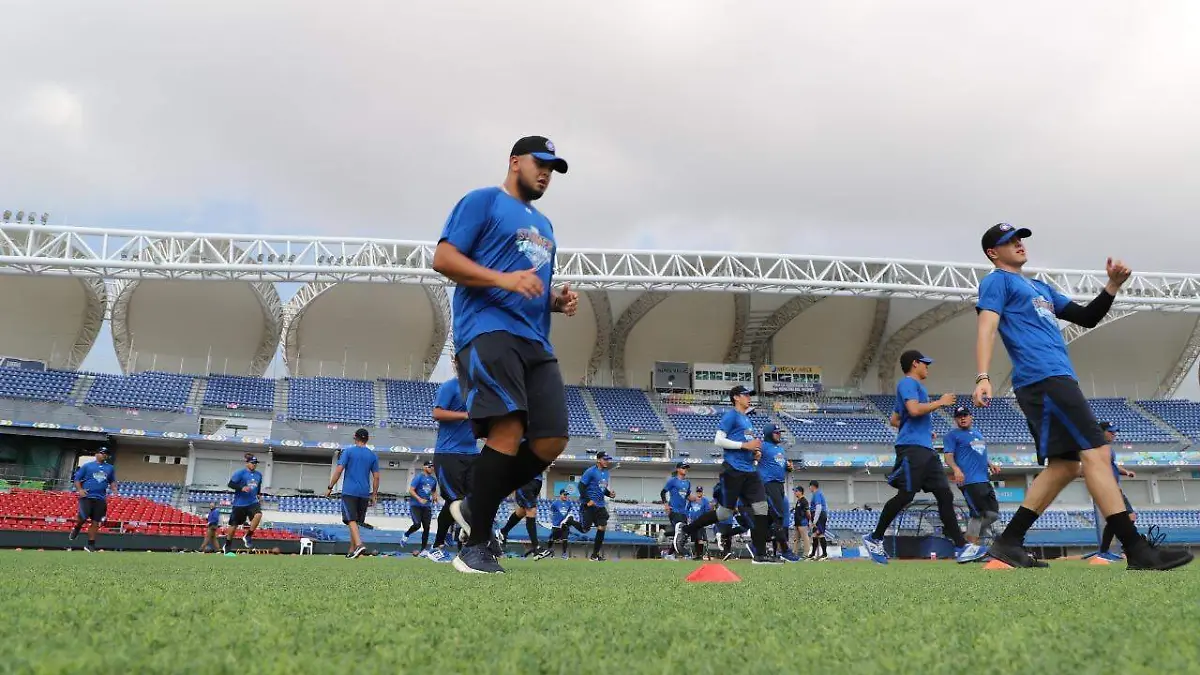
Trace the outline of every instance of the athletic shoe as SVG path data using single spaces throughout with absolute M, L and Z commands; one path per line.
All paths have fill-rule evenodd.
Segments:
M 565 553 L 561 555 L 561 558 L 564 560 L 569 560 L 569 555 Z
M 431 551 L 427 557 L 428 560 L 437 563 L 450 563 L 455 556 L 443 548 L 439 547 Z
M 785 561 L 792 563 L 796 563 L 801 561 L 801 557 L 793 552 L 788 552 L 779 557 Z
M 752 560 L 752 564 L 780 565 L 784 563 L 777 557 L 772 555 L 756 555 Z
M 471 545 L 463 548 L 454 559 L 452 564 L 457 571 L 473 574 L 501 574 L 505 572 L 486 545 Z
M 1124 559 L 1122 555 L 1117 554 L 1110 551 L 1106 551 L 1102 552 L 1098 552 L 1093 556 L 1110 562 L 1118 562 Z
M 505 546 L 507 543 L 507 535 L 503 531 L 499 531 L 496 533 L 496 537 L 501 547 Z
M 553 556 L 553 552 L 546 548 L 536 549 L 532 554 L 532 557 L 538 561 L 546 559 Z
M 728 551 L 730 552 L 724 554 L 723 561 L 735 560 L 738 556 L 732 551 Z
M 453 501 L 448 507 L 453 518 L 461 529 L 463 534 L 468 537 L 470 536 L 470 510 L 466 499 Z
M 959 551 L 956 551 L 956 561 L 960 564 L 964 564 L 981 560 L 987 556 L 987 548 L 976 544 L 969 543 Z
M 1024 568 L 1040 568 L 1049 567 L 1048 563 L 1035 559 L 1022 545 L 1011 544 L 998 539 L 992 543 L 987 553 L 990 557 L 1013 567 Z
M 1157 527 L 1151 527 L 1151 538 L 1140 537 L 1136 544 L 1126 549 L 1127 570 L 1147 570 L 1164 571 L 1183 566 L 1191 562 L 1194 557 L 1192 553 L 1183 549 L 1158 548 L 1159 544 L 1164 540 L 1165 536 L 1156 534 Z
M 360 545 L 349 553 L 348 558 L 354 559 L 360 557 L 367 552 L 367 547 Z
M 687 556 L 684 548 L 686 533 L 683 527 L 677 524 L 673 538 L 672 544 L 674 551 L 677 556 L 683 557 Z
M 883 565 L 888 564 L 888 557 L 884 548 L 882 540 L 877 539 L 871 534 L 867 534 L 862 537 L 863 545 L 871 559 L 878 564 Z
M 663 560 L 667 560 L 671 561 L 676 560 L 676 558 L 673 554 L 667 553 L 666 553 L 661 556 L 662 561 Z
M 95 549 L 92 548 L 91 545 L 86 545 L 81 549 L 85 552 L 94 552 Z
M 74 541 L 79 535 L 81 531 L 79 527 L 74 527 L 71 531 L 68 537 L 68 541 Z
M 598 555 L 594 554 L 589 556 L 588 560 L 595 562 L 604 562 L 607 560 L 602 554 Z
M 245 548 L 249 549 L 252 548 L 251 544 L 251 540 L 249 536 L 244 534 L 241 538 Z

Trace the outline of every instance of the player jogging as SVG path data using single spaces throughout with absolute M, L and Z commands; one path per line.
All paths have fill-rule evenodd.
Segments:
M 998 330 L 1012 364 L 1012 382 L 1017 403 L 1024 414 L 1037 449 L 1038 461 L 1045 466 L 1028 489 L 1023 503 L 991 548 L 992 557 L 1015 567 L 1046 566 L 1044 562 L 1034 560 L 1024 548 L 1024 536 L 1038 517 L 1082 470 L 1089 491 L 1111 530 L 1124 547 L 1129 570 L 1167 570 L 1189 563 L 1194 557 L 1187 551 L 1158 548 L 1138 533 L 1122 500 L 1121 491 L 1111 469 L 1111 449 L 1078 383 L 1058 323 L 1060 319 L 1088 328 L 1096 327 L 1109 310 L 1117 293 L 1133 272 L 1120 261 L 1109 258 L 1106 264 L 1108 283 L 1087 306 L 1079 305 L 1040 280 L 1029 279 L 1021 274 L 1028 257 L 1023 241 L 1031 236 L 1031 230 L 1001 223 L 989 228 L 981 239 L 983 251 L 996 268 L 982 280 L 979 290 L 976 351 L 977 371 L 974 401 L 977 406 L 989 405 L 993 392 L 988 371 Z
M 116 497 L 118 488 L 114 466 L 105 462 L 110 456 L 107 446 L 100 446 L 95 452 L 93 461 L 88 462 L 78 468 L 72 478 L 79 498 L 76 524 L 70 532 L 68 539 L 73 542 L 78 536 L 85 522 L 90 521 L 87 544 L 83 550 L 90 552 L 97 550 L 96 538 L 107 514 L 107 495 L 110 490 Z
M 762 441 L 756 438 L 756 432 L 747 414 L 750 408 L 753 391 L 739 384 L 728 392 L 733 408 L 724 412 L 713 442 L 723 451 L 724 459 L 720 481 L 722 487 L 718 508 L 685 527 L 676 538 L 676 551 L 681 549 L 681 535 L 693 536 L 694 531 L 726 519 L 733 514 L 740 500 L 749 506 L 753 514 L 752 536 L 754 555 L 752 562 L 756 564 L 782 564 L 778 558 L 767 553 L 766 544 L 769 520 L 765 490 L 755 465 L 761 455 Z
M 408 499 L 412 524 L 405 534 L 406 539 L 412 535 L 418 529 L 422 529 L 422 536 L 421 547 L 415 555 L 427 556 L 428 539 L 433 507 L 437 500 L 437 481 L 434 477 L 434 461 L 426 460 L 423 464 L 421 471 L 415 474 L 410 484 L 408 492 Z
M 251 549 L 253 536 L 262 518 L 260 498 L 263 476 L 257 469 L 259 461 L 254 455 L 246 454 L 244 468 L 235 471 L 227 485 L 234 491 L 229 527 L 222 549 L 223 553 L 228 552 L 231 541 L 235 538 L 238 527 L 245 524 L 248 528 L 242 538 L 245 549 Z
M 1083 557 L 1085 558 L 1098 557 L 1111 562 L 1121 561 L 1121 556 L 1110 551 L 1114 535 L 1113 529 L 1106 523 L 1103 529 L 1099 550 Z M 1136 477 L 1136 473 L 1118 464 L 1115 450 L 1113 450 L 1111 463 L 1112 471 L 1119 485 L 1122 477 Z M 1113 422 L 1100 422 L 1100 427 L 1104 431 L 1106 443 L 1111 447 L 1120 429 Z M 1122 498 L 1131 521 L 1136 523 L 1137 515 L 1128 498 L 1122 490 Z
M 686 516 L 689 523 L 694 522 L 712 509 L 710 499 L 703 496 L 703 491 L 699 491 L 689 496 L 689 501 L 686 511 Z M 707 528 L 702 527 L 696 530 L 693 535 L 694 554 L 692 559 L 698 561 L 703 559 L 707 540 L 706 532 Z
M 564 489 L 559 492 L 559 498 L 551 503 L 550 507 L 552 528 L 550 538 L 551 545 L 556 541 L 560 541 L 562 546 L 562 559 L 568 559 L 569 533 L 570 525 L 568 521 L 573 521 L 572 509 L 574 504 L 569 498 L 569 491 Z
M 354 443 L 342 449 L 338 462 L 330 479 L 326 497 L 330 496 L 339 479 L 343 481 L 342 496 L 342 520 L 349 528 L 351 543 L 347 558 L 357 558 L 367 552 L 362 542 L 360 529 L 364 524 L 368 508 L 376 503 L 381 475 L 377 455 L 368 447 L 369 433 L 366 428 L 359 428 L 354 434 Z
M 447 534 L 454 523 L 450 505 L 469 496 L 474 464 L 479 455 L 479 449 L 468 415 L 457 377 L 441 384 L 436 395 L 432 415 L 438 426 L 433 459 L 438 488 L 444 503 L 438 518 L 433 550 L 426 557 L 434 562 L 450 563 L 454 556 L 444 548 Z
M 793 470 L 793 466 L 786 456 L 786 451 L 782 444 L 782 429 L 773 424 L 769 424 L 764 428 L 761 455 L 757 465 L 759 476 L 763 483 L 769 510 L 769 531 L 776 548 L 775 552 L 783 561 L 794 562 L 799 560 L 788 548 L 788 518 L 790 510 L 785 487 L 786 474 Z
M 200 548 L 200 552 L 215 552 L 218 548 L 218 532 L 220 524 L 220 511 L 217 503 L 211 503 L 209 512 L 207 516 L 207 520 L 204 539 Z
M 810 521 L 810 507 L 803 488 L 798 484 L 794 489 L 795 505 L 793 509 L 794 538 L 793 551 L 797 556 L 797 560 L 803 560 L 812 548 L 812 541 L 809 533 Z
M 606 507 L 606 499 L 617 496 L 609 489 L 610 470 L 612 457 L 603 451 L 596 453 L 596 465 L 587 469 L 579 480 L 581 524 L 575 527 L 582 533 L 587 533 L 594 525 L 596 530 L 592 553 L 588 558 L 592 561 L 606 561 L 601 551 L 610 515 Z
M 537 505 L 543 485 L 543 476 L 537 476 L 514 492 L 514 498 L 516 506 L 507 523 L 500 529 L 500 542 L 502 546 L 506 544 L 509 532 L 524 518 L 527 532 L 530 538 L 531 548 L 526 552 L 525 557 L 532 555 L 537 561 L 552 556 L 552 550 L 540 548 L 537 526 Z
M 812 550 L 808 560 L 828 560 L 828 555 L 826 533 L 828 517 L 828 507 L 826 499 L 820 488 L 819 481 L 813 480 L 808 483 L 811 494 L 810 506 L 811 510 L 810 519 L 812 525 Z
M 550 340 L 550 313 L 576 314 L 579 296 L 565 285 L 557 292 L 550 291 L 557 245 L 552 224 L 532 204 L 547 191 L 553 171 L 566 173 L 568 163 L 556 155 L 553 143 L 541 136 L 518 139 L 510 152 L 507 175 L 502 186 L 474 190 L 456 205 L 444 227 L 434 255 L 433 268 L 456 284 L 453 306 L 453 329 L 459 377 L 476 435 L 486 440 L 478 460 L 470 498 L 450 504 L 451 514 L 468 535 L 467 544 L 453 562 L 458 571 L 470 573 L 503 573 L 488 543 L 498 507 L 509 494 L 545 470 L 568 444 L 568 418 L 563 380 Z
M 895 443 L 896 461 L 886 481 L 898 491 L 883 507 L 874 532 L 863 536 L 863 544 L 873 561 L 886 565 L 888 560 L 883 544 L 883 539 L 888 528 L 901 511 L 910 504 L 918 491 L 930 492 L 935 497 L 944 535 L 954 543 L 958 563 L 966 563 L 981 559 L 986 555 L 986 550 L 966 540 L 959 524 L 943 461 L 933 449 L 932 415 L 939 409 L 955 404 L 955 394 L 947 393 L 935 401 L 930 401 L 923 382 L 928 376 L 929 365 L 934 361 L 916 350 L 908 350 L 900 356 L 900 366 L 905 376 L 897 385 L 896 405 L 890 421 L 899 429 Z
M 673 539 L 676 532 L 685 526 L 689 522 L 688 512 L 692 490 L 691 483 L 687 476 L 690 465 L 685 460 L 677 463 L 675 469 L 660 492 L 660 500 L 663 505 L 668 518 L 668 531 Z
M 970 516 L 965 533 L 966 540 L 974 544 L 981 544 L 981 539 L 989 535 L 991 526 L 1000 518 L 998 500 L 990 480 L 991 476 L 999 473 L 999 466 L 989 463 L 987 446 L 980 434 L 973 429 L 973 415 L 967 407 L 959 406 L 953 412 L 955 427 L 943 437 L 943 455 L 966 502 Z

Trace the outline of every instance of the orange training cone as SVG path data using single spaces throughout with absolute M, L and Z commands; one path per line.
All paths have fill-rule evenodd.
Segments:
M 1099 557 L 1099 556 L 1095 556 L 1090 559 L 1089 564 L 1090 565 L 1107 566 L 1111 564 L 1108 560 Z
M 737 582 L 741 580 L 738 576 L 722 564 L 704 564 L 689 575 L 686 579 L 687 582 L 700 583 L 728 583 Z
M 983 569 L 988 570 L 1005 570 L 1012 569 L 1012 566 L 999 560 L 992 559 L 983 566 Z

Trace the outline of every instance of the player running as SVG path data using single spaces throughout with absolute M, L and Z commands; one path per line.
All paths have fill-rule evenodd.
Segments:
M 686 512 L 688 522 L 692 523 L 711 510 L 711 503 L 709 499 L 703 496 L 703 492 L 698 492 L 689 496 L 689 501 Z M 707 541 L 706 528 L 699 528 L 693 537 L 694 554 L 693 560 L 703 560 Z
M 785 481 L 787 473 L 793 471 L 793 466 L 786 456 L 786 451 L 782 444 L 782 429 L 772 423 L 764 428 L 764 437 L 760 458 L 757 464 L 758 473 L 763 483 L 769 510 L 769 531 L 774 542 L 777 556 L 788 562 L 795 562 L 799 560 L 788 547 L 788 518 L 790 510 L 786 496 Z
M 1114 536 L 1113 528 L 1106 523 L 1103 529 L 1099 551 L 1088 554 L 1084 558 L 1098 557 L 1111 562 L 1120 561 L 1123 557 L 1110 551 Z M 1111 467 L 1119 486 L 1122 477 L 1136 477 L 1136 473 L 1118 464 L 1115 449 L 1112 453 Z M 1120 428 L 1113 423 L 1105 421 L 1100 423 L 1100 427 L 1104 431 L 1106 443 L 1111 447 Z M 1122 490 L 1122 497 L 1131 522 L 1136 523 L 1137 515 L 1128 498 Z
M 548 548 L 544 549 L 540 547 L 537 526 L 537 505 L 543 485 L 543 477 L 539 475 L 514 492 L 516 506 L 507 523 L 500 529 L 500 541 L 501 547 L 507 543 L 507 536 L 516 525 L 524 518 L 527 532 L 530 538 L 531 548 L 526 552 L 525 557 L 533 556 L 537 561 L 552 556 L 552 551 Z
M 479 448 L 468 415 L 457 378 L 453 378 L 441 384 L 436 395 L 432 415 L 438 427 L 433 459 L 438 488 L 444 503 L 438 518 L 433 550 L 426 557 L 434 562 L 449 563 L 454 557 L 445 547 L 447 535 L 454 523 L 450 505 L 468 496 L 472 481 L 473 467 L 479 454 Z
M 552 502 L 550 507 L 552 528 L 549 542 L 551 547 L 556 540 L 562 543 L 562 559 L 568 559 L 569 533 L 570 525 L 567 521 L 573 521 L 573 503 L 570 499 L 568 490 L 564 489 L 560 491 L 558 499 Z
M 434 477 L 434 461 L 427 460 L 423 463 L 422 470 L 414 475 L 409 487 L 409 505 L 412 522 L 411 526 L 405 533 L 406 540 L 418 529 L 422 529 L 422 536 L 421 547 L 416 555 L 424 557 L 428 555 L 427 548 L 433 507 L 437 500 L 437 481 Z
M 762 441 L 756 438 L 756 432 L 747 414 L 750 408 L 753 391 L 739 384 L 728 392 L 733 408 L 724 412 L 713 442 L 723 451 L 724 459 L 720 480 L 722 487 L 718 508 L 685 527 L 676 538 L 676 551 L 681 550 L 683 534 L 693 537 L 696 530 L 715 524 L 732 516 L 740 500 L 749 505 L 753 515 L 752 537 L 754 553 L 753 564 L 782 564 L 778 557 L 768 554 L 766 547 L 769 525 L 768 509 L 765 490 L 755 465 L 761 456 Z
M 810 523 L 810 507 L 802 486 L 798 485 L 794 488 L 795 505 L 793 511 L 794 537 L 793 551 L 797 556 L 798 560 L 804 560 L 812 548 L 812 540 L 809 533 Z
M 377 455 L 368 447 L 369 433 L 366 428 L 360 428 L 354 433 L 353 444 L 343 448 L 329 482 L 326 497 L 330 497 L 339 480 L 343 480 L 342 497 L 342 520 L 349 527 L 351 545 L 346 557 L 352 559 L 362 556 L 367 550 L 362 541 L 360 529 L 364 524 L 368 508 L 376 503 L 381 475 Z
M 220 524 L 220 513 L 218 503 L 210 503 L 210 510 L 207 516 L 205 535 L 199 550 L 201 553 L 210 552 L 216 552 L 218 548 L 218 532 Z
M 891 421 L 899 430 L 895 443 L 896 461 L 893 470 L 887 477 L 888 483 L 897 489 L 897 494 L 884 505 L 873 533 L 863 536 L 863 544 L 873 561 L 886 565 L 888 560 L 883 544 L 883 538 L 888 528 L 901 511 L 910 504 L 918 491 L 933 493 L 936 500 L 944 534 L 956 546 L 956 560 L 960 563 L 972 562 L 986 556 L 986 550 L 966 540 L 959 525 L 943 463 L 933 448 L 932 415 L 939 409 L 955 404 L 955 394 L 947 393 L 935 401 L 930 401 L 923 382 L 928 376 L 928 367 L 934 361 L 916 350 L 908 350 L 900 356 L 900 366 L 905 375 L 898 384 L 896 402 Z
M 828 560 L 827 540 L 826 536 L 828 516 L 828 507 L 826 499 L 820 488 L 819 481 L 813 480 L 809 482 L 811 498 L 810 503 L 813 542 L 808 560 Z
M 234 472 L 227 486 L 234 490 L 229 527 L 221 553 L 227 553 L 239 527 L 246 524 L 247 530 L 241 538 L 245 549 L 252 549 L 252 538 L 262 519 L 260 498 L 263 476 L 257 469 L 259 462 L 258 458 L 246 453 L 244 467 Z
M 606 507 L 606 498 L 615 498 L 615 493 L 609 489 L 610 471 L 612 457 L 603 451 L 596 453 L 596 465 L 586 470 L 579 480 L 581 524 L 575 527 L 582 533 L 587 533 L 595 525 L 596 531 L 592 553 L 588 558 L 592 561 L 606 561 L 601 551 L 609 518 L 609 513 Z
M 76 523 L 69 535 L 68 539 L 73 542 L 78 536 L 84 523 L 90 521 L 88 541 L 83 550 L 91 553 L 97 549 L 96 538 L 107 514 L 107 496 L 110 490 L 115 497 L 118 491 L 115 468 L 106 462 L 110 455 L 107 446 L 100 446 L 95 452 L 93 461 L 87 462 L 78 468 L 73 477 L 74 486 L 78 495 L 78 509 Z
M 973 544 L 981 544 L 982 538 L 989 535 L 991 526 L 1000 518 L 997 496 L 989 478 L 1000 472 L 999 466 L 989 463 L 987 447 L 981 435 L 973 429 L 973 415 L 967 407 L 959 406 L 953 412 L 956 428 L 947 433 L 943 439 L 944 446 L 943 455 L 966 502 L 970 516 L 965 535 L 966 539 Z
M 1089 492 L 1124 549 L 1130 570 L 1168 570 L 1187 564 L 1194 558 L 1189 551 L 1158 548 L 1137 532 L 1121 497 L 1121 490 L 1111 470 L 1112 451 L 1077 381 L 1059 325 L 1060 319 L 1088 328 L 1097 326 L 1111 307 L 1117 293 L 1133 272 L 1119 260 L 1107 259 L 1108 283 L 1087 306 L 1078 305 L 1042 281 L 1027 278 L 1021 272 L 1028 258 L 1024 242 L 1032 232 L 1003 222 L 988 229 L 981 239 L 983 251 L 996 268 L 982 280 L 979 290 L 976 351 L 978 372 L 974 394 L 975 406 L 989 405 L 993 392 L 988 372 L 997 330 L 1012 362 L 1012 383 L 1018 404 L 1026 418 L 1037 449 L 1039 463 L 1045 465 L 1027 490 L 1024 502 L 991 547 L 991 556 L 1014 567 L 1046 566 L 1045 562 L 1037 561 L 1024 549 L 1024 536 L 1039 516 L 1082 469 Z
M 578 308 L 578 294 L 565 285 L 557 292 L 550 291 L 557 245 L 552 223 L 532 205 L 547 191 L 553 172 L 565 173 L 568 167 L 548 139 L 536 136 L 519 139 L 511 149 L 504 185 L 472 191 L 457 204 L 445 224 L 434 255 L 433 268 L 456 284 L 453 306 L 453 330 L 459 375 L 476 436 L 487 439 L 478 464 L 470 498 L 450 504 L 451 514 L 468 535 L 467 544 L 453 562 L 457 570 L 468 573 L 503 573 L 495 552 L 488 546 L 498 506 L 509 494 L 543 472 L 566 447 L 568 437 L 567 406 L 562 376 L 550 342 L 550 315 L 556 311 L 572 317 Z
M 660 498 L 668 518 L 669 527 L 668 531 L 672 537 L 689 522 L 688 512 L 692 492 L 691 481 L 686 478 L 690 467 L 687 461 L 681 461 L 676 464 L 674 472 L 667 480 L 660 494 Z

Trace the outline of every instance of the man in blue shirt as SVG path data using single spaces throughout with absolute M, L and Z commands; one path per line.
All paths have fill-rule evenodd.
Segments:
M 592 561 L 606 561 L 601 551 L 609 518 L 609 513 L 606 507 L 606 498 L 615 498 L 615 494 L 609 487 L 610 469 L 613 457 L 602 451 L 596 453 L 596 465 L 587 469 L 578 481 L 581 522 L 568 518 L 566 523 L 586 535 L 594 526 L 596 530 L 592 553 L 588 558 Z
M 550 508 L 552 529 L 550 539 L 550 546 L 556 541 L 562 542 L 562 559 L 568 559 L 569 531 L 569 522 L 574 520 L 572 512 L 574 503 L 569 499 L 569 490 L 561 489 L 557 500 L 553 501 Z
M 208 552 L 213 552 L 217 551 L 218 532 L 220 524 L 220 513 L 218 504 L 214 502 L 210 504 L 210 510 L 207 517 L 206 533 L 199 551 L 203 553 Z
M 542 136 L 518 139 L 511 150 L 504 185 L 472 191 L 457 204 L 443 228 L 434 256 L 433 268 L 456 284 L 453 306 L 453 326 L 458 374 L 476 436 L 485 439 L 470 498 L 450 504 L 451 514 L 468 535 L 467 544 L 453 562 L 458 571 L 472 573 L 503 573 L 490 542 L 493 522 L 501 502 L 512 492 L 545 470 L 568 444 L 568 418 L 563 379 L 550 342 L 551 313 L 576 314 L 579 295 L 564 285 L 559 291 L 550 290 L 557 247 L 552 223 L 532 205 L 547 191 L 553 172 L 566 173 L 567 162 L 556 155 L 554 144 Z
M 342 511 L 343 521 L 350 529 L 351 545 L 346 557 L 353 559 L 366 553 L 366 548 L 362 543 L 360 529 L 365 522 L 368 508 L 376 503 L 380 478 L 379 459 L 372 449 L 368 447 L 369 433 L 366 428 L 360 428 L 354 433 L 353 444 L 342 449 L 336 466 L 330 480 L 326 496 L 330 496 L 339 479 L 344 479 L 342 491 Z
M 689 521 L 687 512 L 689 507 L 692 490 L 691 481 L 686 478 L 691 465 L 686 461 L 680 461 L 660 492 L 660 498 L 668 518 L 668 531 L 673 538 Z
M 1089 554 L 1083 557 L 1088 558 L 1095 556 L 1111 562 L 1121 561 L 1121 556 L 1111 552 L 1111 547 L 1114 537 L 1114 531 L 1106 522 L 1102 532 L 1100 547 L 1095 553 Z M 1116 450 L 1112 451 L 1111 469 L 1119 485 L 1122 477 L 1136 477 L 1136 473 L 1118 464 Z M 1118 426 L 1110 421 L 1100 422 L 1100 427 L 1104 431 L 1106 443 L 1111 447 L 1115 441 L 1116 437 L 1120 430 Z M 1128 498 L 1122 490 L 1122 498 L 1131 521 L 1136 523 L 1137 515 L 1135 510 Z
M 995 491 L 990 481 L 992 475 L 999 473 L 999 467 L 988 462 L 987 447 L 981 435 L 973 429 L 973 417 L 970 410 L 964 406 L 958 406 L 954 412 L 955 428 L 944 436 L 943 456 L 952 473 L 954 482 L 958 484 L 967 504 L 970 517 L 966 531 L 966 540 L 979 545 L 983 536 L 988 536 L 992 524 L 999 519 L 999 506 Z
M 675 539 L 677 553 L 682 548 L 683 535 L 690 536 L 699 528 L 714 524 L 731 516 L 740 502 L 748 504 L 753 514 L 752 538 L 754 551 L 753 564 L 782 564 L 776 556 L 769 555 L 766 548 L 769 526 L 768 508 L 764 486 L 755 466 L 761 455 L 762 443 L 747 414 L 750 410 L 753 391 L 739 384 L 730 390 L 729 395 L 733 408 L 724 412 L 713 442 L 723 451 L 724 459 L 720 480 L 722 488 L 717 510 L 704 515 L 697 523 L 690 523 Z
M 812 551 L 809 556 L 809 560 L 828 560 L 828 554 L 826 533 L 828 517 L 828 507 L 826 499 L 819 485 L 819 481 L 813 480 L 808 483 L 811 493 L 810 510 L 810 521 L 812 525 L 812 534 L 813 540 Z
M 408 492 L 408 500 L 412 524 L 405 534 L 406 539 L 419 529 L 423 530 L 421 547 L 418 552 L 413 554 L 425 557 L 429 554 L 426 551 L 433 507 L 437 500 L 437 481 L 434 477 L 434 461 L 427 460 L 423 463 L 422 470 L 415 474 L 410 484 Z
M 433 459 L 438 488 L 444 502 L 438 518 L 433 550 L 426 557 L 435 562 L 450 563 L 454 556 L 444 548 L 447 534 L 454 522 L 450 507 L 454 502 L 463 500 L 469 495 L 472 482 L 474 464 L 479 455 L 479 449 L 461 392 L 458 378 L 454 377 L 441 384 L 435 397 L 432 416 L 437 424 L 437 435 Z
M 245 456 L 244 468 L 234 472 L 227 486 L 234 490 L 229 528 L 225 541 L 222 547 L 222 552 L 228 552 L 230 544 L 235 537 L 239 526 L 247 523 L 248 529 L 241 539 L 246 550 L 252 548 L 252 538 L 262 518 L 260 498 L 263 476 L 257 469 L 259 460 L 248 452 Z
M 711 503 L 708 498 L 704 497 L 702 490 L 695 492 L 688 497 L 688 504 L 684 511 L 689 524 L 694 522 L 711 510 Z M 693 560 L 702 560 L 704 556 L 704 550 L 707 543 L 706 528 L 702 528 L 697 530 L 693 538 L 694 551 Z
M 88 543 L 83 550 L 90 552 L 96 550 L 96 538 L 107 513 L 107 495 L 110 490 L 115 497 L 118 491 L 114 467 L 106 462 L 110 456 L 107 446 L 101 446 L 95 452 L 94 460 L 79 467 L 72 478 L 78 497 L 78 510 L 76 523 L 69 536 L 69 540 L 74 541 L 78 536 L 84 523 L 90 520 L 88 535 Z
M 893 521 L 912 501 L 918 491 L 930 492 L 935 497 L 945 536 L 954 542 L 957 562 L 966 563 L 981 559 L 987 551 L 966 540 L 960 527 L 942 460 L 933 449 L 932 413 L 956 403 L 956 396 L 948 392 L 932 403 L 923 384 L 932 360 L 916 350 L 908 350 L 900 356 L 900 365 L 905 377 L 898 382 L 896 401 L 891 423 L 899 429 L 895 443 L 896 460 L 893 470 L 887 477 L 888 483 L 897 489 L 897 494 L 884 505 L 874 532 L 863 536 L 864 547 L 872 559 L 879 564 L 887 564 L 888 559 L 883 544 L 886 531 Z
M 508 534 L 523 518 L 526 523 L 526 529 L 531 542 L 531 548 L 525 552 L 524 557 L 533 556 L 537 561 L 552 556 L 552 550 L 540 548 L 537 526 L 537 507 L 544 481 L 543 476 L 537 476 L 514 492 L 514 499 L 516 506 L 508 521 L 500 530 L 500 546 L 506 545 Z
M 757 470 L 763 483 L 769 510 L 769 531 L 774 542 L 777 556 L 788 562 L 799 561 L 788 548 L 788 531 L 787 522 L 790 508 L 786 496 L 785 482 L 787 473 L 793 471 L 793 465 L 787 458 L 782 438 L 783 430 L 774 424 L 769 424 L 764 429 L 764 438 Z
M 1125 551 L 1129 569 L 1167 570 L 1189 563 L 1194 557 L 1187 551 L 1157 548 L 1138 533 L 1122 501 L 1121 491 L 1111 471 L 1111 449 L 1077 381 L 1059 325 L 1060 319 L 1088 328 L 1097 326 L 1110 309 L 1117 293 L 1133 272 L 1119 260 L 1107 259 L 1108 283 L 1087 306 L 1078 305 L 1043 281 L 1026 278 L 1021 272 L 1028 259 L 1024 241 L 1031 236 L 1031 230 L 1001 223 L 989 228 L 982 237 L 982 249 L 996 268 L 981 281 L 977 306 L 976 358 L 978 369 L 974 394 L 975 406 L 988 406 L 993 393 L 988 371 L 998 330 L 1012 364 L 1012 383 L 1016 400 L 1026 418 L 1037 449 L 1039 463 L 1045 465 L 1028 489 L 1023 503 L 991 548 L 991 556 L 1014 567 L 1046 566 L 1024 550 L 1024 537 L 1035 521 L 1082 469 L 1090 494 Z

